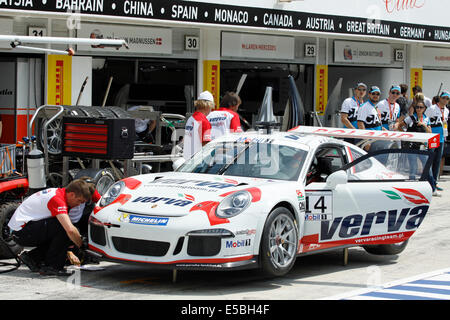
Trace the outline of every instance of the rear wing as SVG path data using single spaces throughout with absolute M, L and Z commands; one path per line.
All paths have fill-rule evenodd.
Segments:
M 401 141 L 414 142 L 427 143 L 430 149 L 439 147 L 440 143 L 439 134 L 433 133 L 420 133 L 412 132 L 390 131 L 367 130 L 340 128 L 318 127 L 306 126 L 299 126 L 288 131 L 293 132 L 307 134 L 312 134 L 325 136 L 339 138 L 345 138 L 368 139 L 378 140 Z

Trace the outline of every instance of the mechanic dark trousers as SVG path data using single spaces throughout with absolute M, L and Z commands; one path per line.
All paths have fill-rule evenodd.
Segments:
M 64 267 L 66 259 L 67 250 L 71 242 L 62 226 L 56 218 L 50 218 L 37 221 L 28 222 L 21 231 L 14 231 L 13 234 L 15 237 L 18 244 L 25 247 L 37 247 L 28 252 L 28 255 L 38 264 L 44 262 L 44 265 L 60 270 Z

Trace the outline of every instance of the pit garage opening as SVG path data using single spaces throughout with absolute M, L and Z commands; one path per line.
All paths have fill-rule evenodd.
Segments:
M 130 107 L 138 105 L 152 106 L 158 112 L 184 114 L 192 109 L 193 96 L 196 91 L 196 82 L 197 66 L 195 60 L 139 59 L 108 57 L 100 58 L 93 58 L 92 105 L 102 105 L 111 79 L 110 89 L 105 105 L 122 107 L 126 110 Z
M 291 75 L 294 79 L 301 98 L 305 107 L 306 119 L 306 124 L 312 124 L 312 118 L 309 119 L 310 112 L 313 111 L 314 97 L 314 65 L 283 63 L 251 62 L 225 61 L 221 61 L 221 72 L 220 87 L 221 96 L 227 91 L 236 91 L 239 82 L 244 74 L 246 76 L 245 81 L 239 93 L 242 103 L 239 108 L 238 112 L 250 125 L 254 124 L 263 100 L 266 88 L 269 86 L 273 88 L 273 107 L 274 115 L 282 118 L 289 98 L 289 85 L 288 76 Z

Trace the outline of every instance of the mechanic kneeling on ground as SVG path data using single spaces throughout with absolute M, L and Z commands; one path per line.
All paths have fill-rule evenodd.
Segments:
M 82 247 L 82 238 L 78 230 L 73 224 L 69 216 L 69 210 L 78 206 L 90 200 L 92 196 L 91 191 L 87 182 L 81 179 L 73 180 L 66 188 L 50 188 L 36 193 L 27 198 L 17 209 L 8 224 L 9 228 L 13 230 L 12 234 L 18 244 L 25 247 L 35 247 L 33 250 L 22 253 L 18 258 L 33 272 L 38 272 L 42 275 L 55 275 L 66 276 L 71 275 L 64 270 L 67 251 L 69 247 L 72 243 L 78 247 Z

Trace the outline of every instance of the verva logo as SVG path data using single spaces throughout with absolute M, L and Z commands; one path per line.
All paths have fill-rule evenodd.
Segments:
M 387 13 L 392 13 L 396 11 L 402 11 L 416 9 L 422 8 L 425 4 L 426 0 L 382 0 L 385 5 Z

